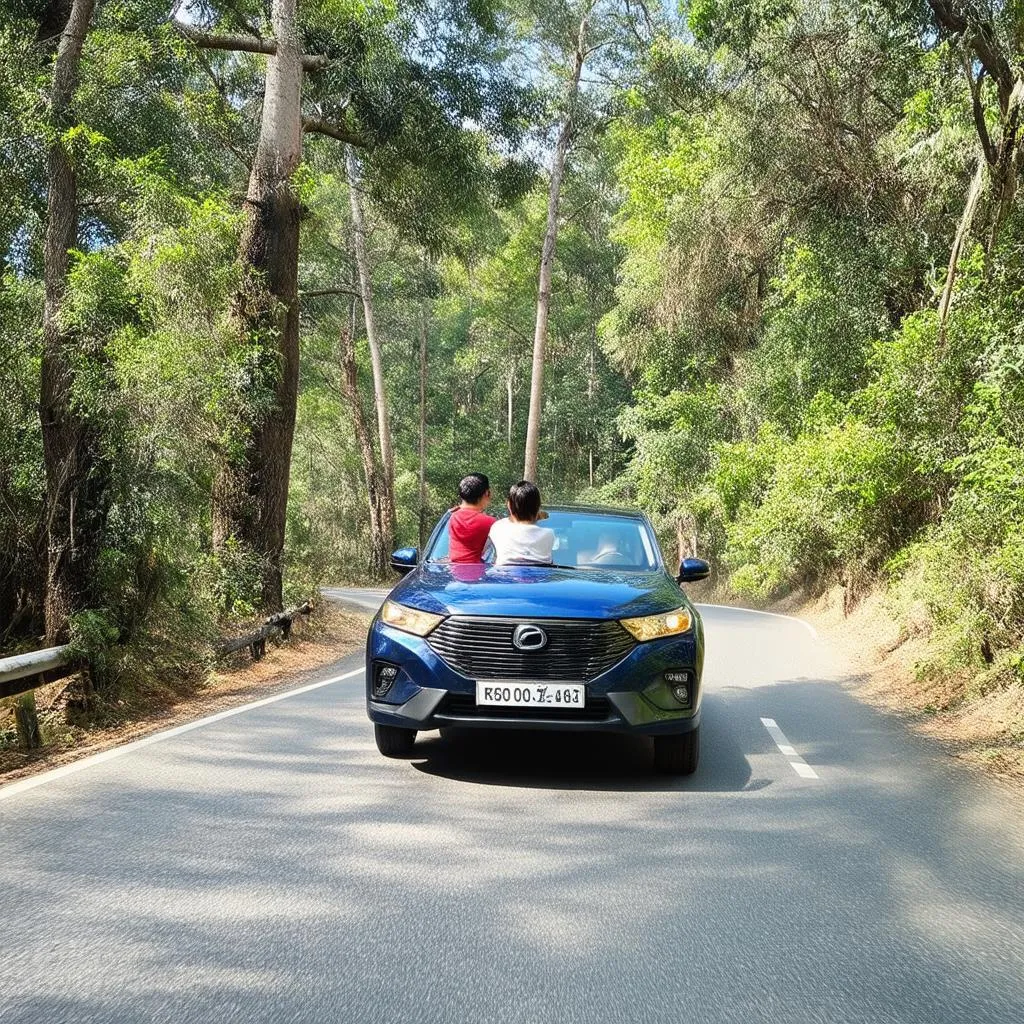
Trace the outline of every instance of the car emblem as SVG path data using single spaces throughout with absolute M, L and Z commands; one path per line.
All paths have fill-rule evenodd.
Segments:
M 524 651 L 537 651 L 542 649 L 548 644 L 548 637 L 545 631 L 535 625 L 518 625 L 513 633 L 512 642 L 517 649 Z

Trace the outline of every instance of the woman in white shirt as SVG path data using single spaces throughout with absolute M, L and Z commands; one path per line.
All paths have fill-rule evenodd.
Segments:
M 490 529 L 489 538 L 495 549 L 495 565 L 523 563 L 551 564 L 555 536 L 552 530 L 535 525 L 541 514 L 541 496 L 538 488 L 530 481 L 521 481 L 510 487 L 507 504 L 510 517 L 496 521 Z

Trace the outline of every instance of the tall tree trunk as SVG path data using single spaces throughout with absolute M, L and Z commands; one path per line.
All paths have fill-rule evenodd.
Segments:
M 977 169 L 969 187 L 963 212 L 954 238 L 948 263 L 947 275 L 939 305 L 939 333 L 940 347 L 945 347 L 946 339 L 946 325 L 952 301 L 960 256 L 963 250 L 964 243 L 974 221 L 975 213 L 984 188 L 986 173 L 986 165 L 983 155 L 979 155 Z
M 56 644 L 67 640 L 69 616 L 89 605 L 105 517 L 106 468 L 100 452 L 97 428 L 73 406 L 72 396 L 76 362 L 75 339 L 60 325 L 60 313 L 68 282 L 71 250 L 78 244 L 78 199 L 75 169 L 62 137 L 70 123 L 72 99 L 77 85 L 81 55 L 95 0 L 51 3 L 40 19 L 37 37 L 47 50 L 56 49 L 50 98 L 50 124 L 54 135 L 47 154 L 47 215 L 44 246 L 45 292 L 39 411 L 42 431 L 46 482 L 47 575 L 44 612 L 47 643 Z
M 506 427 L 507 445 L 511 451 L 513 441 L 514 411 L 514 364 L 510 364 L 506 378 Z
M 385 503 L 392 537 L 397 533 L 397 519 L 394 495 L 395 470 L 381 348 L 375 320 L 372 290 L 372 276 L 366 244 L 365 221 L 359 191 L 359 174 L 356 159 L 351 146 L 346 146 L 346 168 L 353 224 L 353 241 L 362 297 L 365 327 L 370 351 L 374 388 L 378 437 L 385 490 L 382 499 Z
M 264 99 L 259 141 L 248 184 L 240 256 L 244 269 L 243 284 L 235 299 L 233 314 L 241 339 L 258 345 L 258 360 L 250 384 L 255 408 L 265 408 L 248 427 L 241 456 L 222 465 L 214 486 L 213 533 L 214 547 L 221 550 L 231 537 L 261 561 L 259 602 L 265 611 L 282 608 L 282 564 L 290 466 L 298 390 L 299 342 L 298 263 L 300 208 L 290 180 L 301 160 L 301 121 L 302 53 L 296 16 L 296 0 L 273 0 L 272 18 L 277 53 L 267 58 Z
M 339 339 L 339 362 L 341 370 L 341 394 L 351 410 L 353 427 L 360 452 L 367 489 L 370 517 L 370 532 L 371 540 L 368 572 L 373 579 L 384 579 L 387 574 L 393 541 L 385 503 L 381 501 L 384 488 L 383 475 L 376 456 L 372 433 L 365 414 L 359 391 L 354 343 L 355 329 L 355 303 L 351 302 L 348 325 L 341 328 Z
M 588 462 L 589 468 L 589 487 L 594 487 L 594 452 L 593 448 L 594 436 L 594 401 L 596 386 L 596 323 L 592 328 L 591 334 L 588 367 L 588 383 L 587 387 L 588 405 L 588 419 L 587 430 L 589 454 Z
M 578 94 L 581 74 L 586 55 L 584 44 L 586 21 L 585 17 L 580 24 L 573 62 L 573 70 L 567 94 L 567 109 L 554 154 L 549 185 L 546 229 L 541 256 L 531 378 L 530 400 L 525 455 L 524 478 L 533 481 L 537 480 L 540 425 L 543 402 L 543 382 L 552 275 L 557 240 L 560 194 L 565 165 L 573 130 L 573 113 Z
M 991 169 L 993 188 L 996 198 L 990 219 L 987 240 L 987 251 L 992 252 L 996 245 L 1001 228 L 1012 210 L 1017 192 L 1021 106 L 1024 101 L 1024 80 L 1016 78 L 1002 115 L 1003 130 L 995 162 Z
M 679 563 L 688 558 L 697 557 L 697 528 L 695 519 L 691 515 L 679 513 L 676 520 L 677 557 Z
M 419 371 L 419 547 L 422 552 L 425 545 L 427 525 L 427 484 L 426 479 L 427 445 L 426 415 L 428 356 L 428 324 L 427 299 L 423 295 L 420 306 Z

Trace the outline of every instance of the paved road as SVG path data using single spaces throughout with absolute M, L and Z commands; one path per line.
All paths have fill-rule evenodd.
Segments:
M 327 598 L 337 603 L 361 610 L 375 611 L 380 607 L 387 592 L 376 588 L 330 587 L 332 588 L 322 588 L 321 592 Z
M 652 777 L 645 743 L 627 738 L 512 734 L 442 743 L 434 734 L 420 738 L 413 761 L 387 761 L 377 756 L 363 711 L 358 660 L 344 660 L 317 678 L 355 674 L 173 735 L 27 790 L 0 790 L 0 1019 L 6 1024 L 66 1022 L 451 1022 L 457 1024 L 564 1022 L 766 1022 L 1020 1024 L 1024 1017 L 1024 817 L 1006 792 L 954 767 L 945 757 L 853 698 L 839 666 L 801 623 L 735 610 L 707 608 L 707 691 L 701 767 L 690 780 Z

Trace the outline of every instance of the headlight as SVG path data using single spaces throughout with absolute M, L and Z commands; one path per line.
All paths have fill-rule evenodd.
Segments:
M 622 626 L 628 630 L 638 641 L 646 641 L 687 632 L 692 627 L 692 618 L 688 610 L 684 607 L 670 612 L 647 616 L 620 620 Z
M 381 612 L 382 621 L 394 627 L 421 637 L 426 636 L 443 620 L 444 616 L 426 612 L 407 607 L 389 600 L 384 603 Z

